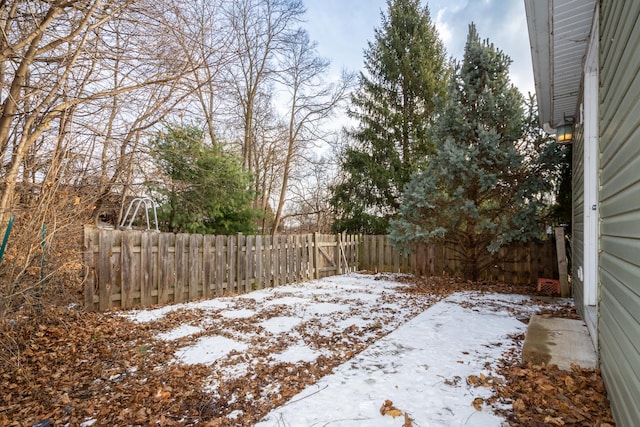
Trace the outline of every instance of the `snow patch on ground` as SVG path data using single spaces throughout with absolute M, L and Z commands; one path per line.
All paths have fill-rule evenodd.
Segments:
M 175 353 L 176 359 L 187 364 L 211 364 L 217 360 L 229 354 L 233 351 L 243 351 L 247 349 L 247 344 L 221 336 L 207 336 L 199 339 L 195 344 L 182 348 Z
M 302 318 L 290 317 L 274 317 L 263 321 L 258 324 L 270 333 L 275 335 L 278 334 L 289 332 L 302 322 Z
M 196 334 L 202 332 L 203 330 L 202 328 L 190 325 L 182 325 L 167 332 L 161 333 L 156 336 L 160 339 L 166 341 L 176 340 L 187 336 Z
M 220 315 L 227 318 L 232 319 L 245 319 L 253 317 L 256 313 L 254 310 L 246 309 L 241 309 L 239 310 L 228 310 L 220 312 Z
M 228 298 L 221 298 L 217 299 L 213 299 L 196 302 L 186 305 L 192 309 L 213 310 L 211 311 L 222 310 L 228 308 L 232 300 Z
M 146 323 L 158 320 L 162 318 L 167 314 L 182 308 L 180 305 L 175 305 L 173 306 L 167 306 L 155 309 L 149 310 L 143 310 L 139 311 L 135 310 L 129 312 L 123 315 L 124 317 L 128 318 L 132 321 L 138 323 Z
M 285 297 L 281 297 L 267 301 L 266 300 L 265 306 L 268 307 L 279 305 L 290 306 L 301 305 L 305 305 L 311 302 L 306 298 L 295 296 L 297 297 L 290 296 Z
M 290 347 L 283 352 L 279 354 L 275 354 L 273 357 L 276 362 L 292 363 L 303 362 L 311 362 L 316 360 L 322 353 L 316 350 L 314 350 L 303 344 L 299 344 Z

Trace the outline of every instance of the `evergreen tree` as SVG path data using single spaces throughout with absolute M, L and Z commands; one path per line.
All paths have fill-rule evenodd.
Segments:
M 525 138 L 521 147 L 520 151 L 524 153 L 524 165 L 529 168 L 531 176 L 530 181 L 537 177 L 538 187 L 543 189 L 547 197 L 545 201 L 546 208 L 545 213 L 545 220 L 550 224 L 556 225 L 563 224 L 567 225 L 566 232 L 571 233 L 572 198 L 571 165 L 572 157 L 572 144 L 564 145 L 556 143 L 554 136 L 546 133 L 540 126 L 537 104 L 534 96 L 530 94 L 526 104 L 526 119 Z
M 410 250 L 412 244 L 447 240 L 458 248 L 465 278 L 476 280 L 489 255 L 510 242 L 528 240 L 540 235 L 541 228 L 538 222 L 548 203 L 548 195 L 551 189 L 550 172 L 555 166 L 551 157 L 554 147 L 540 134 L 527 134 L 528 129 L 523 97 L 507 77 L 510 58 L 487 41 L 482 41 L 471 23 L 462 64 L 457 66 L 450 83 L 446 107 L 434 129 L 438 144 L 437 155 L 431 159 L 427 168 L 413 177 L 403 192 L 403 201 L 398 220 L 392 223 L 391 236 L 396 245 Z
M 251 208 L 252 194 L 249 190 L 249 175 L 243 171 L 238 159 L 215 148 L 203 145 L 204 137 L 202 130 L 194 126 L 170 127 L 156 136 L 154 157 L 164 177 L 162 184 L 148 184 L 159 197 L 160 208 L 158 212 L 159 222 L 162 229 L 167 231 L 212 234 L 234 234 L 238 232 L 251 233 L 255 231 L 257 212 Z
M 344 231 L 370 233 L 386 233 L 389 219 L 396 214 L 402 189 L 413 173 L 423 167 L 427 158 L 434 150 L 434 145 L 429 136 L 429 129 L 445 94 L 448 69 L 443 45 L 431 20 L 428 8 L 421 8 L 419 0 L 387 0 L 387 15 L 382 14 L 382 27 L 375 30 L 375 42 L 370 42 L 365 53 L 365 71 L 359 74 L 359 89 L 351 96 L 352 108 L 348 114 L 360 124 L 348 133 L 350 142 L 340 155 L 341 182 L 333 187 L 331 203 L 336 213 L 335 231 Z

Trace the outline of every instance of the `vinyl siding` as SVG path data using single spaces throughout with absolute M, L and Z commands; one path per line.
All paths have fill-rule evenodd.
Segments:
M 580 315 L 584 319 L 586 315 L 584 308 L 584 282 L 579 278 L 578 267 L 584 266 L 584 232 L 585 228 L 584 217 L 584 136 L 582 130 L 582 126 L 576 126 L 576 133 L 573 150 L 572 169 L 572 231 L 571 238 L 572 292 L 573 297 Z
M 600 29 L 600 68 L 601 72 L 600 109 L 600 182 L 599 199 L 600 221 L 600 257 L 599 261 L 600 299 L 599 341 L 602 373 L 608 390 L 617 424 L 623 426 L 640 426 L 640 325 L 640 57 L 636 47 L 640 45 L 640 2 L 607 0 L 601 2 Z

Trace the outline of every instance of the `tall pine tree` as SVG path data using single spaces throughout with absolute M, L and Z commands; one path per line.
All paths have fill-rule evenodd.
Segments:
M 446 84 L 449 70 L 443 45 L 431 20 L 428 8 L 420 6 L 420 0 L 387 0 L 387 15 L 382 14 L 382 27 L 375 30 L 375 37 L 365 52 L 365 71 L 359 74 L 359 89 L 352 96 L 352 108 L 348 114 L 360 124 L 349 132 L 349 143 L 340 155 L 341 181 L 333 187 L 331 203 L 336 213 L 335 230 L 368 233 L 386 233 L 390 218 L 396 214 L 402 189 L 413 173 L 423 167 L 428 156 L 435 151 L 429 130 L 446 93 Z
M 540 234 L 539 220 L 547 204 L 546 198 L 551 188 L 547 171 L 556 165 L 549 164 L 549 149 L 547 139 L 528 136 L 524 99 L 508 77 L 510 58 L 487 41 L 481 41 L 475 27 L 471 23 L 462 64 L 458 65 L 451 79 L 446 107 L 435 128 L 438 149 L 425 171 L 415 175 L 405 189 L 398 220 L 392 222 L 391 235 L 397 245 L 409 249 L 413 243 L 439 241 L 453 242 L 458 250 L 466 279 L 477 280 L 480 272 L 490 259 L 489 255 L 510 242 L 528 240 Z

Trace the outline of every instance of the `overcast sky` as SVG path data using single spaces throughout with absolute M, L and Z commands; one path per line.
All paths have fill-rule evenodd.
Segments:
M 469 23 L 474 22 L 482 39 L 488 38 L 495 46 L 505 52 L 513 60 L 510 70 L 511 79 L 524 95 L 534 90 L 531 60 L 524 5 L 524 0 L 423 0 L 422 4 L 429 7 L 431 18 L 435 23 L 447 51 L 447 56 L 460 60 L 463 54 Z M 353 71 L 360 71 L 363 63 L 363 52 L 367 47 L 367 41 L 373 41 L 375 28 L 381 28 L 381 11 L 386 12 L 387 4 L 386 0 L 304 0 L 307 11 L 306 27 L 310 34 L 311 39 L 317 42 L 318 53 L 332 62 L 332 72 L 338 74 L 342 68 Z

